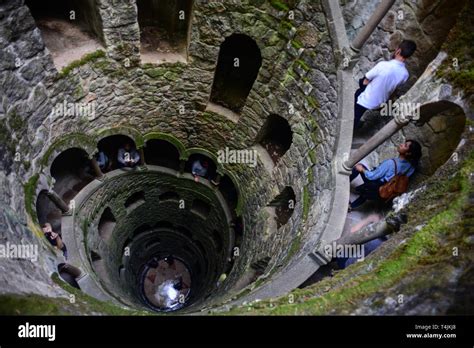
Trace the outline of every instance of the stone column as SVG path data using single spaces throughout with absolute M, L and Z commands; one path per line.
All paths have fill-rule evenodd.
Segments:
M 180 159 L 179 168 L 179 174 L 182 175 L 183 175 L 185 169 L 186 161 L 188 160 L 184 159 Z
M 144 153 L 143 147 L 142 147 L 138 148 L 138 149 L 140 156 L 140 163 L 139 165 L 141 166 L 145 166 L 145 162 Z
M 354 152 L 347 161 L 343 163 L 343 169 L 350 171 L 352 170 L 352 167 L 369 154 L 381 144 L 394 134 L 399 130 L 409 123 L 409 120 L 404 119 L 400 118 L 395 118 L 388 123 L 365 143 Z
M 48 198 L 53 202 L 56 207 L 62 211 L 62 213 L 67 213 L 71 210 L 70 209 L 68 205 L 55 191 L 51 190 L 47 193 Z
M 407 223 L 407 216 L 404 214 L 396 214 L 398 215 L 389 216 L 384 220 L 368 225 L 357 231 L 353 233 L 350 233 L 340 238 L 336 242 L 336 244 L 343 245 L 352 245 L 363 244 L 370 241 L 398 231 L 399 231 L 401 225 Z
M 372 15 L 367 22 L 354 39 L 351 44 L 351 48 L 357 51 L 361 49 L 364 44 L 370 36 L 380 22 L 393 5 L 395 2 L 395 0 L 382 0 Z M 363 4 L 359 5 L 363 7 Z
M 318 245 L 316 249 L 308 255 L 321 266 L 328 263 L 332 260 L 334 256 L 332 253 L 328 253 L 326 249 L 328 246 L 332 251 L 332 245 L 360 245 L 370 241 L 387 235 L 399 231 L 401 225 L 407 223 L 407 217 L 405 213 L 401 213 L 388 217 L 384 220 L 374 223 L 368 225 L 355 232 L 342 237 L 332 242 L 322 245 Z
M 90 159 L 93 170 L 95 174 L 98 179 L 102 178 L 104 175 L 101 170 L 99 165 L 97 161 L 93 156 L 91 159 Z
M 60 272 L 65 272 L 69 274 L 75 278 L 77 278 L 81 276 L 82 272 L 79 268 L 67 263 L 66 263 L 61 266 L 60 267 Z
M 222 179 L 222 174 L 220 173 L 216 173 L 216 177 L 212 179 L 211 178 L 211 183 L 216 186 L 218 186 L 220 183 L 221 177 Z

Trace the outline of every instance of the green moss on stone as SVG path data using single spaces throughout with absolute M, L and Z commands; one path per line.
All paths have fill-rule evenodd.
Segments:
M 112 65 L 108 60 L 104 59 L 103 60 L 99 60 L 95 62 L 94 61 L 93 68 L 94 68 L 104 72 L 108 72 L 111 69 L 113 69 Z
M 288 69 L 287 72 L 283 78 L 282 83 L 281 81 L 282 86 L 286 86 L 291 83 L 297 84 L 296 83 L 296 74 L 290 69 Z
M 318 125 L 315 119 L 313 118 L 315 117 L 309 117 L 308 120 L 309 123 L 311 128 L 309 128 L 313 131 L 316 131 L 314 130 L 318 129 Z M 318 105 L 319 107 L 319 104 Z
M 144 146 L 144 139 L 140 132 L 135 128 L 130 126 L 124 125 L 110 128 L 104 128 L 98 129 L 95 133 L 96 139 L 101 139 L 106 137 L 110 135 L 120 134 L 128 136 L 134 140 L 137 148 L 140 148 Z
M 83 97 L 85 96 L 85 92 L 83 88 L 82 84 L 78 84 L 76 88 L 74 90 L 73 94 L 74 98 L 78 99 Z
M 170 81 L 176 81 L 180 76 L 183 72 L 186 66 L 180 62 L 175 63 L 169 63 L 161 64 L 157 66 L 153 64 L 145 64 L 141 66 L 143 70 L 146 75 L 152 78 L 159 78 L 163 76 L 166 79 Z
M 71 286 L 65 282 L 60 279 L 57 273 L 54 273 L 51 278 L 55 283 L 61 287 L 66 291 L 71 294 L 75 295 L 76 302 L 81 302 L 86 304 L 91 310 L 95 312 L 104 313 L 112 315 L 150 315 L 151 313 L 144 311 L 140 311 L 130 310 L 124 309 L 110 302 L 100 301 L 94 298 Z
M 301 231 L 299 231 L 294 238 L 292 242 L 284 263 L 285 264 L 301 249 L 302 235 Z
M 11 134 L 10 131 L 6 125 L 6 121 L 5 123 L 3 119 L 0 123 L 0 144 L 7 144 L 11 138 Z
M 295 62 L 295 64 L 299 65 L 303 70 L 308 71 L 312 69 L 303 61 L 304 60 L 299 59 L 298 58 Z
M 288 5 L 284 2 L 280 0 L 270 0 L 270 3 L 272 7 L 280 11 L 288 11 L 289 9 Z
M 288 21 L 284 20 L 283 19 L 280 23 L 280 24 L 282 28 L 282 29 L 286 30 L 290 30 L 294 27 L 292 23 Z
M 163 76 L 165 78 L 170 81 L 174 82 L 175 81 L 179 78 L 179 75 L 176 73 L 171 71 L 167 71 Z
M 154 67 L 152 68 L 151 68 L 144 70 L 144 73 L 148 76 L 152 78 L 157 78 L 163 76 L 167 71 L 167 69 L 162 67 Z
M 9 115 L 9 124 L 11 128 L 12 131 L 19 132 L 25 128 L 27 126 L 22 118 L 22 117 L 15 112 L 14 112 L 10 114 Z
M 291 40 L 291 44 L 294 48 L 298 49 L 303 48 L 303 44 L 297 40 Z
M 238 197 L 237 206 L 236 204 L 235 212 L 237 216 L 242 216 L 244 205 L 245 207 L 244 200 L 241 194 L 239 194 Z
M 303 191 L 302 199 L 303 209 L 303 214 L 302 218 L 304 223 L 306 221 L 309 213 L 310 205 L 311 198 L 310 197 L 309 190 L 307 186 L 304 186 Z
M 52 154 L 56 149 L 62 149 L 66 145 L 72 147 L 76 147 L 86 149 L 95 148 L 96 144 L 94 140 L 89 136 L 85 134 L 81 133 L 73 133 L 62 136 L 63 137 L 52 144 L 47 150 L 40 163 L 43 167 L 47 165 Z
M 34 206 L 36 189 L 38 180 L 39 178 L 39 174 L 35 174 L 23 185 L 25 197 L 25 208 L 28 214 L 30 215 L 34 222 L 37 222 L 37 217 L 34 211 Z
M 10 156 L 14 156 L 16 152 L 16 145 L 15 147 L 16 142 L 12 140 L 12 135 L 4 120 L 0 120 L 0 152 L 4 151 L 5 148 L 5 152 L 1 154 L 3 155 Z
M 139 105 L 141 104 L 143 100 L 141 98 L 135 97 L 131 99 L 130 99 L 129 103 L 133 105 Z
M 474 41 L 474 2 L 468 1 L 465 8 L 460 13 L 456 25 L 450 32 L 447 39 L 441 49 L 448 53 L 448 56 L 440 67 L 437 72 L 437 76 L 446 78 L 454 87 L 464 90 L 466 94 L 470 94 L 474 93 L 474 45 L 472 44 Z M 457 62 L 458 67 L 453 66 L 453 62 Z
M 35 294 L 22 295 L 16 294 L 2 294 L 0 297 L 0 314 L 9 316 L 22 315 L 57 315 L 66 314 L 62 306 L 62 302 L 66 302 L 66 299 L 53 298 L 42 296 Z
M 313 149 L 308 152 L 308 155 L 312 163 L 315 164 L 317 163 L 317 160 L 316 151 Z
M 71 286 L 60 279 L 57 273 L 52 274 L 52 280 L 70 294 L 74 295 L 75 299 L 74 303 L 71 303 L 70 298 L 59 297 L 55 298 L 43 296 L 35 294 L 22 295 L 16 294 L 8 294 L 0 295 L 0 314 L 3 315 L 85 315 L 95 314 L 116 315 L 154 315 L 154 313 L 145 311 L 129 310 L 109 302 L 100 301 Z
M 315 98 L 310 95 L 309 94 L 306 98 L 306 99 L 311 107 L 315 109 L 319 109 L 320 108 L 320 104 L 319 103 Z
M 62 78 L 69 75 L 71 71 L 78 67 L 79 67 L 94 61 L 100 58 L 104 58 L 106 53 L 102 50 L 98 50 L 96 51 L 85 55 L 80 59 L 72 62 L 61 70 L 59 77 Z
M 31 165 L 31 163 L 30 162 L 25 160 L 26 161 L 21 162 L 23 163 L 23 166 L 26 172 L 27 171 L 30 169 Z
M 313 183 L 314 179 L 313 167 L 309 167 L 307 171 L 307 175 L 308 183 Z

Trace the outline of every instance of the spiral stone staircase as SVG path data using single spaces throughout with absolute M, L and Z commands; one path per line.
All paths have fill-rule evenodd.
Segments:
M 332 259 L 324 251 L 324 245 L 347 240 L 347 205 L 350 198 L 349 175 L 351 167 L 362 160 L 370 162 L 393 153 L 392 143 L 414 132 L 427 145 L 430 139 L 455 139 L 439 151 L 426 145 L 426 162 L 444 164 L 456 149 L 461 159 L 470 157 L 461 147 L 470 148 L 472 92 L 455 79 L 456 70 L 449 66 L 450 46 L 442 46 L 449 32 L 456 29 L 457 13 L 473 11 L 468 2 L 460 2 L 445 14 L 446 0 L 414 9 L 402 1 L 369 1 L 372 8 L 352 34 L 348 27 L 347 4 L 329 0 L 314 1 L 134 1 L 117 3 L 111 0 L 44 2 L 9 0 L 0 5 L 2 56 L 0 70 L 2 81 L 1 134 L 2 236 L 7 241 L 40 245 L 39 262 L 3 260 L 0 294 L 22 296 L 31 293 L 52 298 L 67 298 L 66 278 L 86 296 L 125 310 L 160 311 L 146 299 L 144 284 L 151 260 L 178 259 L 190 276 L 189 293 L 179 307 L 179 313 L 221 312 L 257 301 L 284 296 L 296 289 Z M 400 8 L 416 17 L 411 22 L 422 27 L 426 16 L 436 16 L 443 24 L 430 37 L 435 55 L 416 57 L 418 77 L 398 102 L 420 104 L 419 120 L 402 113 L 383 121 L 362 139 L 353 133 L 353 96 L 356 76 L 366 63 L 361 57 L 364 49 L 378 47 L 379 27 L 389 27 Z M 117 168 L 117 151 L 125 142 L 136 146 L 142 161 L 132 169 Z M 49 222 L 60 232 L 68 250 L 67 260 L 44 239 L 39 225 Z M 227 149 L 258 155 L 257 164 L 222 162 L 218 154 Z M 364 229 L 349 240 L 357 244 L 391 232 L 385 220 L 371 230 Z M 190 172 L 196 158 L 209 161 L 209 177 L 195 181 Z M 102 171 L 95 158 L 99 150 L 110 156 L 112 167 Z M 65 274 L 55 283 L 50 278 L 66 262 L 73 271 L 73 279 Z M 417 30 L 404 23 L 389 40 Z

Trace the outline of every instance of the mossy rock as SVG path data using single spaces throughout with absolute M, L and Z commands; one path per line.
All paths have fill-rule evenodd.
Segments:
M 102 50 L 98 50 L 96 51 L 85 55 L 80 59 L 72 62 L 61 70 L 58 77 L 61 78 L 68 76 L 71 72 L 74 69 L 94 61 L 100 58 L 104 58 L 106 56 L 104 51 Z
M 455 87 L 463 90 L 468 95 L 474 93 L 474 47 L 472 43 L 474 42 L 474 2 L 468 1 L 465 8 L 460 13 L 457 22 L 448 35 L 447 39 L 441 49 L 448 53 L 448 57 L 437 71 L 437 75 L 446 79 Z M 457 63 L 457 67 L 453 66 L 454 61 Z
M 20 115 L 15 112 L 13 112 L 8 115 L 9 122 L 8 120 L 8 122 L 10 126 L 12 131 L 16 132 L 20 132 L 25 129 L 26 125 L 25 121 L 24 121 Z
M 33 220 L 35 222 L 37 222 L 37 218 L 36 214 L 34 210 L 34 205 L 36 197 L 36 191 L 37 183 L 39 179 L 39 174 L 35 174 L 23 185 L 24 189 L 25 199 L 25 208 L 27 212 Z
M 309 190 L 307 186 L 304 186 L 303 191 L 302 197 L 303 213 L 302 217 L 304 222 L 306 221 L 308 216 L 310 207 L 311 199 L 309 192 Z

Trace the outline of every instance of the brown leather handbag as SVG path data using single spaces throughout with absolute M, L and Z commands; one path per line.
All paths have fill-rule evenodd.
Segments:
M 393 178 L 383 185 L 379 187 L 379 194 L 380 198 L 386 201 L 389 201 L 398 196 L 406 192 L 408 188 L 409 178 L 406 174 L 409 169 L 403 174 L 398 174 L 396 159 L 392 159 L 394 163 L 395 167 L 395 174 Z

